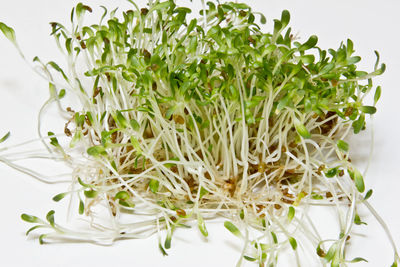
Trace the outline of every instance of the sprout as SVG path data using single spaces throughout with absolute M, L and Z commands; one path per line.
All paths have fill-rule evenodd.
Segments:
M 160 249 L 164 256 L 171 246 L 174 230 L 194 222 L 204 239 L 209 236 L 205 223 L 217 215 L 225 218 L 224 227 L 244 242 L 241 258 L 266 266 L 275 266 L 279 253 L 287 247 L 291 247 L 299 263 L 303 232 L 316 249 L 315 257 L 334 266 L 366 260 L 362 258 L 345 259 L 346 242 L 354 225 L 364 224 L 356 210 L 363 202 L 381 223 L 388 234 L 395 252 L 395 265 L 398 261 L 396 248 L 385 225 L 366 200 L 372 195 L 372 189 L 362 196 L 366 188 L 362 174 L 351 162 L 349 144 L 344 141 L 348 135 L 365 130 L 366 119 L 377 111 L 376 106 L 381 94 L 381 87 L 376 87 L 373 105 L 364 102 L 365 96 L 373 89 L 372 79 L 385 71 L 385 64 L 379 65 L 379 53 L 373 72 L 360 71 L 356 65 L 362 58 L 354 55 L 353 42 L 349 39 L 337 49 L 324 50 L 318 47 L 318 36 L 312 35 L 304 42 L 297 42 L 291 33 L 289 12 L 284 9 L 280 20 L 275 20 L 273 33 L 264 33 L 255 20 L 259 17 L 263 25 L 267 19 L 246 4 L 229 2 L 219 4 L 209 1 L 197 17 L 189 20 L 190 8 L 179 6 L 172 1 L 149 1 L 148 7 L 140 9 L 133 1 L 133 9 L 117 14 L 116 9 L 108 15 L 106 9 L 98 24 L 85 25 L 83 20 L 93 9 L 80 3 L 72 11 L 72 29 L 53 21 L 51 34 L 67 60 L 67 70 L 55 62 L 42 63 L 39 58 L 33 59 L 49 83 L 50 97 L 41 110 L 55 102 L 59 107 L 62 120 L 67 115 L 63 134 L 42 135 L 39 118 L 39 135 L 49 152 L 68 163 L 72 170 L 70 192 L 56 194 L 52 199 L 57 202 L 68 196 L 76 196 L 79 201 L 78 215 L 91 217 L 92 230 L 69 229 L 55 223 L 54 210 L 48 213 L 45 221 L 23 213 L 22 220 L 38 224 L 27 231 L 46 229 L 50 231 L 38 237 L 41 243 L 61 238 L 90 241 L 140 238 L 144 235 L 158 233 Z M 340 236 L 334 240 L 322 240 L 311 221 L 302 219 L 308 205 L 337 205 L 340 219 Z M 91 208 L 97 205 L 106 206 L 112 215 L 112 226 L 100 227 L 102 223 Z M 139 210 L 153 218 L 129 225 L 120 223 L 120 213 L 141 217 L 134 212 Z M 0 31 L 17 46 L 14 30 L 0 22 Z M 76 111 L 62 107 L 67 94 L 77 98 Z M 26 173 L 30 172 L 1 157 L 0 161 Z M 167 234 L 163 245 L 161 241 L 162 230 Z M 9 133 L 0 139 L 1 146 L 8 137 Z

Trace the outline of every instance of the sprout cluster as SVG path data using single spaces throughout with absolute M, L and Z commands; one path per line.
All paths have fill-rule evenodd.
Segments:
M 72 230 L 55 223 L 54 211 L 50 211 L 46 221 L 23 213 L 22 220 L 38 224 L 27 232 L 41 227 L 54 230 L 40 236 L 40 241 L 62 238 L 109 242 L 122 238 L 142 238 L 165 230 L 165 241 L 158 244 L 163 254 L 170 248 L 173 232 L 178 227 L 187 227 L 195 220 L 200 232 L 207 238 L 206 220 L 218 217 L 226 218 L 225 227 L 244 241 L 241 259 L 257 262 L 261 266 L 275 266 L 280 251 L 287 246 L 291 246 L 298 261 L 301 255 L 297 249 L 303 235 L 315 248 L 314 255 L 332 266 L 364 260 L 360 257 L 350 261 L 345 258 L 346 245 L 354 224 L 363 224 L 357 212 L 360 202 L 365 204 L 372 191 L 366 192 L 362 174 L 351 162 L 346 136 L 364 130 L 366 116 L 376 113 L 375 105 L 380 96 L 381 88 L 372 86 L 372 78 L 385 72 L 385 64 L 379 65 L 379 56 L 372 72 L 359 71 L 356 65 L 362 58 L 354 55 L 353 41 L 348 40 L 336 49 L 324 50 L 316 46 L 318 38 L 314 35 L 299 43 L 288 28 L 290 13 L 284 10 L 280 19 L 274 21 L 273 33 L 264 33 L 255 21 L 267 22 L 263 15 L 252 11 L 247 4 L 229 2 L 222 4 L 207 2 L 198 18 L 187 19 L 192 9 L 178 6 L 172 0 L 163 2 L 150 2 L 147 8 L 140 8 L 132 1 L 133 9 L 123 12 L 119 18 L 115 9 L 108 14 L 106 8 L 98 24 L 85 25 L 83 17 L 93 9 L 80 3 L 72 10 L 70 28 L 51 22 L 52 35 L 66 59 L 64 70 L 55 62 L 44 63 L 38 58 L 33 59 L 41 69 L 40 74 L 49 81 L 50 98 L 45 105 L 57 103 L 63 116 L 67 117 L 63 135 L 70 139 L 67 145 L 57 139 L 62 135 L 49 132 L 42 140 L 51 153 L 61 156 L 73 169 L 70 191 L 56 195 L 53 199 L 59 201 L 70 194 L 79 198 L 79 214 L 92 217 L 92 229 L 85 231 Z M 321 204 L 336 207 L 341 229 L 336 240 L 322 240 L 307 213 L 307 206 Z M 111 225 L 100 224 L 93 208 L 99 204 L 109 210 Z M 17 47 L 14 31 L 1 22 L 0 29 Z M 142 218 L 139 223 L 125 223 L 120 220 L 123 213 Z M 74 96 L 76 108 L 64 107 L 61 100 L 66 95 Z M 365 105 L 363 100 L 371 90 L 375 90 L 374 104 Z M 15 167 L 11 161 L 0 158 L 3 162 Z

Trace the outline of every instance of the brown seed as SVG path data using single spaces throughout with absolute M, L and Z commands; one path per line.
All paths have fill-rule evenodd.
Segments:
M 274 204 L 274 208 L 277 209 L 281 209 L 281 205 L 277 204 Z
M 239 14 L 241 17 L 245 17 L 247 14 L 247 12 L 243 10 L 241 10 L 240 9 Z
M 112 81 L 111 80 L 111 76 L 107 71 L 105 74 L 107 78 L 108 82 Z
M 158 70 L 160 67 L 159 65 L 154 63 L 154 64 L 151 65 L 151 70 L 155 71 L 154 72 Z
M 326 255 L 326 254 L 322 249 L 318 249 L 317 251 L 317 255 L 321 257 L 325 257 Z
M 178 209 L 177 211 L 176 209 L 176 212 L 179 217 L 183 217 L 186 216 L 186 212 L 182 209 Z
M 173 172 L 176 173 L 178 173 L 178 169 L 177 166 L 173 166 L 169 169 Z
M 87 115 L 85 115 L 85 120 L 88 126 L 92 126 L 92 125 Z
M 325 196 L 326 194 L 326 198 L 331 198 L 333 196 L 331 192 L 326 192 Z
M 144 49 L 143 51 L 143 55 L 146 60 L 149 60 L 151 58 L 151 54 L 148 50 Z
M 142 16 L 143 15 L 147 15 L 149 11 L 147 8 L 142 8 L 141 11 Z
M 250 36 L 249 35 L 248 40 L 249 42 L 254 45 L 256 43 L 254 39 Z
M 290 148 L 294 148 L 297 147 L 298 144 L 295 142 L 291 142 L 289 145 Z
M 179 115 L 175 115 L 174 113 L 173 118 L 175 122 L 176 123 L 182 125 L 185 123 L 185 119 L 181 116 Z
M 293 204 L 294 202 L 294 201 L 289 199 L 283 198 L 281 198 L 281 201 L 287 204 Z
M 71 131 L 66 127 L 64 129 L 64 134 L 65 132 L 66 136 L 71 137 L 72 135 Z
M 89 12 L 92 13 L 92 8 L 89 6 L 85 5 L 81 6 Z
M 226 80 L 228 80 L 228 76 L 226 72 L 223 70 L 221 72 L 221 76 Z
M 106 36 L 105 38 L 104 36 L 103 41 L 105 44 L 109 44 L 110 42 L 110 41 Z
M 82 49 L 86 49 L 87 48 L 85 42 L 83 41 L 81 41 L 80 44 L 82 48 Z
M 97 89 L 96 87 L 93 93 L 93 98 L 95 98 L 102 90 L 102 88 L 101 87 L 97 87 Z
M 355 110 L 351 107 L 347 107 L 349 108 L 346 108 L 344 115 L 346 116 L 350 116 L 353 112 Z
M 256 212 L 259 213 L 266 207 L 263 205 L 258 204 L 257 206 L 256 204 Z

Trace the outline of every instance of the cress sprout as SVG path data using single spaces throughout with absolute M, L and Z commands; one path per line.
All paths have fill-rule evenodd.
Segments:
M 40 139 L 54 158 L 62 159 L 72 168 L 71 191 L 59 193 L 52 199 L 57 202 L 74 195 L 80 204 L 77 213 L 91 217 L 94 227 L 89 230 L 71 229 L 55 223 L 54 210 L 48 213 L 45 220 L 24 213 L 21 217 L 24 221 L 37 224 L 26 233 L 40 228 L 50 230 L 39 236 L 40 243 L 61 238 L 99 242 L 110 242 L 124 238 L 144 238 L 155 233 L 159 235 L 159 248 L 166 256 L 176 227 L 188 227 L 194 221 L 201 234 L 208 237 L 207 220 L 217 217 L 227 218 L 223 226 L 244 242 L 240 259 L 257 262 L 261 266 L 275 266 L 280 252 L 289 246 L 299 263 L 302 235 L 316 248 L 312 255 L 320 259 L 322 265 L 341 266 L 346 263 L 363 261 L 363 258 L 345 259 L 346 244 L 354 226 L 363 224 L 358 212 L 360 204 L 365 204 L 379 220 L 392 240 L 386 226 L 367 201 L 373 190 L 366 192 L 363 175 L 351 161 L 347 136 L 365 130 L 367 117 L 377 112 L 375 106 L 381 95 L 381 88 L 373 86 L 372 79 L 385 71 L 385 65 L 379 63 L 379 53 L 374 69 L 369 72 L 359 70 L 356 64 L 362 59 L 354 54 L 353 42 L 349 39 L 336 49 L 325 50 L 317 46 L 318 38 L 314 35 L 300 43 L 291 33 L 289 12 L 284 10 L 280 19 L 275 20 L 272 34 L 263 32 L 257 22 L 266 23 L 266 18 L 243 3 L 225 3 L 207 2 L 197 18 L 188 19 L 191 8 L 179 6 L 173 0 L 149 2 L 148 7 L 140 8 L 132 1 L 132 10 L 124 11 L 119 17 L 116 10 L 108 12 L 106 8 L 98 24 L 85 25 L 84 18 L 93 8 L 80 3 L 72 10 L 70 28 L 55 22 L 51 23 L 52 35 L 65 58 L 65 70 L 52 61 L 46 63 L 35 57 L 36 70 L 49 82 L 50 95 L 44 106 L 57 104 L 62 118 L 67 117 L 63 134 L 43 133 L 39 123 L 38 128 Z M 322 240 L 307 214 L 307 206 L 321 204 L 334 207 L 339 218 L 340 232 L 336 240 Z M 105 206 L 110 214 L 111 226 L 101 225 L 92 211 L 95 205 Z M 0 30 L 19 50 L 13 29 L 0 22 Z M 40 175 L 23 168 L 0 155 L 0 161 L 36 177 Z M 123 214 L 138 216 L 140 223 L 123 223 L 120 219 Z M 75 97 L 78 108 L 64 107 L 63 99 L 67 96 Z M 375 90 L 374 102 L 369 106 L 364 100 L 371 90 Z M 392 241 L 396 264 L 398 260 L 396 248 Z M 7 133 L 0 142 L 9 138 Z

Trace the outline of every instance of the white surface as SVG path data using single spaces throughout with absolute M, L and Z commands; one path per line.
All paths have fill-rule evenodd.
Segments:
M 343 0 L 331 1 L 310 0 L 294 1 L 272 0 L 270 1 L 251 1 L 254 9 L 263 13 L 267 16 L 269 30 L 272 26 L 272 19 L 279 18 L 282 9 L 289 9 L 292 17 L 290 25 L 294 33 L 298 32 L 303 41 L 311 34 L 316 34 L 319 38 L 319 45 L 323 48 L 338 47 L 340 42 L 350 38 L 354 41 L 356 53 L 362 57 L 361 66 L 371 70 L 375 60 L 373 50 L 379 50 L 383 62 L 387 64 L 387 72 L 374 82 L 382 85 L 383 91 L 374 122 L 376 144 L 370 169 L 366 178 L 366 187 L 375 189 L 371 202 L 387 223 L 396 241 L 400 244 L 400 215 L 397 196 L 400 183 L 398 167 L 400 162 L 400 123 L 398 78 L 400 74 L 399 32 L 397 28 L 400 24 L 400 1 L 390 1 Z M 238 248 L 242 243 L 234 241 L 220 223 L 209 227 L 210 237 L 206 243 L 196 231 L 181 230 L 176 233 L 169 257 L 163 257 L 158 251 L 156 237 L 145 240 L 125 240 L 108 247 L 83 243 L 75 244 L 56 244 L 41 246 L 36 241 L 25 237 L 24 233 L 29 225 L 20 220 L 20 214 L 24 212 L 32 214 L 45 215 L 47 211 L 59 205 L 51 201 L 51 197 L 65 189 L 61 186 L 54 186 L 42 184 L 1 164 L 0 166 L 0 197 L 1 209 L 0 232 L 0 266 L 106 266 L 202 266 L 234 266 L 239 256 Z M 35 131 L 37 111 L 47 95 L 47 85 L 29 69 L 10 43 L 0 35 L 0 135 L 10 130 L 12 134 L 11 144 L 36 137 Z M 45 61 L 60 58 L 53 40 L 49 35 L 50 30 L 49 21 L 57 21 L 67 24 L 71 8 L 79 1 L 38 0 L 34 1 L 23 0 L 19 1 L 1 1 L 0 19 L 15 29 L 20 46 L 29 60 L 37 54 Z M 369 264 L 361 263 L 354 266 L 389 266 L 393 259 L 391 249 L 382 229 L 371 216 L 366 216 L 367 226 L 357 226 L 354 231 L 364 235 L 355 237 L 350 249 L 351 254 L 368 258 Z M 368 153 L 370 136 L 368 132 L 352 140 L 353 159 L 361 164 L 365 158 L 362 153 Z M 95 0 L 87 3 L 99 12 L 99 5 L 124 8 L 130 5 L 124 0 L 113 1 Z M 52 166 L 40 166 L 40 168 L 52 170 Z

